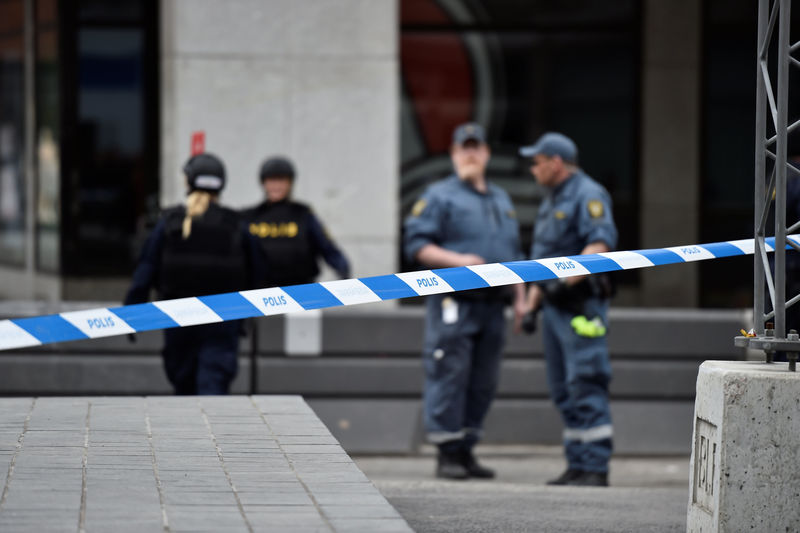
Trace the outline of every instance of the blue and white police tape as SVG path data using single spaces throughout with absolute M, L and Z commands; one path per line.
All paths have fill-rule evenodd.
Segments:
M 0 350 L 35 346 L 65 341 L 112 336 L 144 331 L 205 324 L 254 317 L 276 315 L 305 310 L 319 309 L 505 285 L 582 275 L 754 254 L 754 239 L 741 240 L 655 249 L 627 251 L 437 269 L 300 285 L 268 288 L 108 308 L 103 308 L 0 321 Z M 773 251 L 774 239 L 766 239 L 766 251 Z M 790 235 L 790 239 L 800 246 L 800 235 Z

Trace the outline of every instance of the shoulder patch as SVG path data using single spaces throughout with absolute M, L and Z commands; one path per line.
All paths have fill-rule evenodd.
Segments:
M 562 220 L 566 218 L 567 216 L 565 212 L 560 210 L 556 210 L 558 211 L 555 211 L 554 216 L 557 220 Z
M 427 205 L 426 199 L 419 199 L 413 206 L 411 212 L 411 216 L 417 217 L 421 215 Z
M 604 206 L 601 200 L 590 200 L 587 204 L 587 208 L 589 213 L 592 218 L 599 218 L 603 216 L 604 212 Z
M 511 209 L 512 210 L 508 210 L 506 213 L 509 218 L 516 219 L 517 217 L 515 210 Z

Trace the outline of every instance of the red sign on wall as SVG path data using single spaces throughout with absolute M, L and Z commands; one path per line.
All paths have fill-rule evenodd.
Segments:
M 205 152 L 205 132 L 201 130 L 193 132 L 191 138 L 191 155 L 193 156 Z

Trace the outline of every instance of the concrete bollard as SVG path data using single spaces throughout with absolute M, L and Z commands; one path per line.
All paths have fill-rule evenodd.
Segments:
M 687 531 L 695 533 L 740 532 L 744 531 L 771 532 L 798 531 L 800 523 L 800 373 L 788 372 L 788 363 L 706 361 L 700 367 L 697 383 L 687 522 Z

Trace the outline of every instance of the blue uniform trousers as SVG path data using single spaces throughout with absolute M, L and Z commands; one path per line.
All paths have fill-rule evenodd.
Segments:
M 165 330 L 165 345 L 162 353 L 165 371 L 170 382 L 178 395 L 217 395 L 228 394 L 230 385 L 237 373 L 238 363 L 237 357 L 239 338 L 240 321 L 226 322 Z
M 543 307 L 543 339 L 547 370 L 547 377 L 551 396 L 561 415 L 565 426 L 564 435 L 565 454 L 570 469 L 594 472 L 607 472 L 612 449 L 612 430 L 608 396 L 608 388 L 611 377 L 611 369 L 605 336 L 593 338 L 579 336 L 570 324 L 574 314 L 545 303 Z M 583 314 L 589 319 L 599 316 L 605 325 L 608 306 L 608 301 L 594 298 L 586 301 Z
M 471 449 L 480 438 L 484 419 L 496 392 L 505 337 L 504 302 L 498 301 L 454 300 L 457 304 L 457 319 L 443 310 L 443 300 L 454 301 L 453 296 L 433 295 L 427 298 L 427 312 L 423 359 L 425 374 L 424 399 L 424 424 L 429 441 L 451 451 L 458 449 Z

